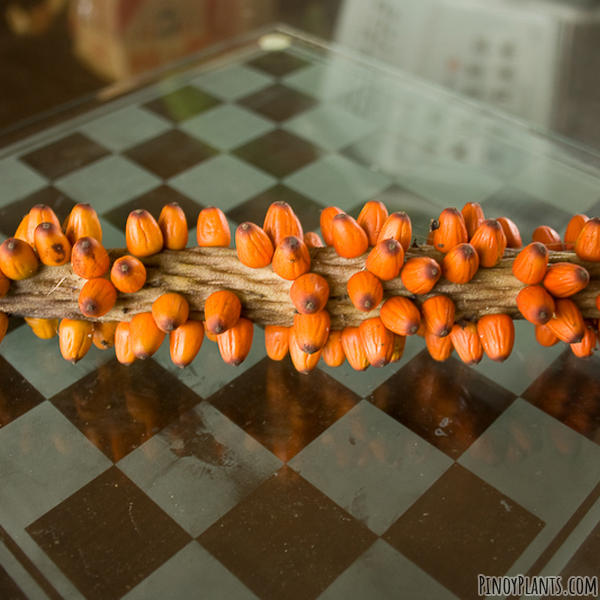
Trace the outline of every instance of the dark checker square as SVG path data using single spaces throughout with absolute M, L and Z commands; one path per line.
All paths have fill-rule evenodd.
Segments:
M 26 528 L 31 536 L 85 597 L 90 600 L 115 600 L 121 597 L 190 542 L 190 536 L 182 529 L 121 472 L 116 467 L 112 467 Z
M 236 149 L 232 154 L 279 178 L 283 178 L 314 161 L 326 153 L 313 144 L 281 129 L 276 129 L 259 138 L 252 141 Z
M 170 130 L 163 134 L 128 150 L 125 155 L 161 178 L 168 179 L 202 162 L 218 153 L 214 148 L 194 138 L 179 130 Z
M 410 507 L 382 537 L 391 545 L 444 586 L 463 599 L 478 598 L 477 575 L 500 576 L 505 574 L 512 565 L 543 528 L 545 523 L 460 465 L 454 464 Z
M 22 161 L 34 168 L 48 179 L 55 180 L 96 161 L 110 154 L 110 152 L 81 133 L 75 133 L 21 157 Z
M 76 203 L 68 197 L 62 192 L 53 187 L 49 186 L 18 200 L 4 207 L 0 208 L 0 231 L 8 237 L 12 237 L 24 216 L 29 212 L 31 208 L 39 204 L 47 205 L 53 209 L 61 223 L 67 218 Z
M 153 360 L 137 361 L 127 368 L 114 359 L 51 398 L 51 402 L 95 445 L 115 463 L 198 403 L 203 400 Z
M 233 220 L 239 223 L 247 221 L 262 225 L 269 206 L 275 202 L 287 202 L 292 208 L 299 219 L 305 232 L 315 230 L 319 227 L 320 219 L 320 214 L 323 209 L 321 205 L 291 189 L 282 184 L 278 184 L 229 211 L 227 215 Z
M 283 461 L 288 461 L 360 401 L 358 396 L 330 377 L 317 369 L 308 376 L 297 373 L 288 357 L 280 363 L 266 358 L 208 399 L 214 406 Z
M 5 570 L 0 565 L 0 591 L 4 600 L 28 600 L 25 595 L 11 578 Z
M 173 122 L 181 122 L 212 108 L 222 103 L 220 100 L 198 89 L 191 86 L 186 86 L 167 94 L 144 105 L 144 107 Z
M 171 203 L 178 203 L 184 211 L 189 229 L 196 226 L 199 213 L 202 210 L 203 206 L 167 185 L 162 185 L 120 206 L 102 216 L 121 230 L 125 232 L 126 222 L 128 217 L 131 212 L 138 209 L 144 209 L 151 213 L 157 221 L 164 206 Z
M 34 388 L 2 357 L 0 357 L 0 429 L 13 421 L 44 401 L 44 397 Z
M 600 359 L 596 356 L 584 360 L 575 356 L 571 350 L 567 349 L 522 395 L 524 399 L 566 425 L 600 445 Z
M 560 233 L 566 226 L 572 216 L 572 214 L 518 190 L 510 188 L 504 188 L 481 204 L 487 218 L 507 217 L 514 221 L 520 231 L 524 246 L 530 241 L 534 230 L 541 225 L 546 225 L 552 227 Z
M 515 399 L 514 395 L 452 357 L 443 363 L 435 362 L 425 350 L 378 388 L 368 399 L 375 405 L 452 458 L 457 459 L 496 419 Z
M 248 62 L 247 65 L 258 69 L 277 77 L 282 77 L 291 73 L 296 70 L 307 66 L 312 63 L 284 52 L 267 52 L 261 56 Z
M 291 469 L 284 467 L 201 535 L 197 540 L 262 600 L 296 599 L 309 600 L 315 598 L 376 540 L 376 536 L 365 527 Z
M 238 101 L 239 104 L 248 108 L 274 121 L 279 122 L 285 121 L 311 108 L 317 104 L 317 100 L 300 92 L 279 84 L 276 84 Z

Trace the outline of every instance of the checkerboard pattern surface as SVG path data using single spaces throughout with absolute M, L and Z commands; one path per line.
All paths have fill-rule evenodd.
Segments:
M 164 347 L 152 358 L 124 368 L 110 352 L 94 349 L 75 367 L 61 360 L 56 341 L 41 341 L 16 320 L 0 348 L 0 597 L 4 599 L 276 599 L 421 598 L 476 599 L 478 575 L 600 575 L 600 359 L 576 360 L 565 347 L 539 348 L 527 323 L 518 322 L 516 348 L 507 363 L 467 367 L 453 357 L 440 365 L 430 358 L 421 339 L 409 339 L 402 362 L 357 374 L 347 365 L 299 376 L 287 359 L 277 364 L 266 357 L 263 334 L 257 326 L 252 353 L 239 369 L 225 365 L 208 339 L 191 367 L 175 369 Z M 233 227 L 246 220 L 261 222 L 271 201 L 289 201 L 307 230 L 318 229 L 320 210 L 331 203 L 355 215 L 365 201 L 375 198 L 411 215 L 417 237 L 425 237 L 429 223 L 444 207 L 478 201 L 488 216 L 508 216 L 518 224 L 525 239 L 542 222 L 562 232 L 572 212 L 599 213 L 600 174 L 566 157 L 551 143 L 401 80 L 397 81 L 333 54 L 320 54 L 295 42 L 287 51 L 251 52 L 165 81 L 5 152 L 0 160 L 0 238 L 10 237 L 28 208 L 44 202 L 63 219 L 77 202 L 89 202 L 100 214 L 107 247 L 124 246 L 124 223 L 129 211 L 142 206 L 157 216 L 164 203 L 177 201 L 193 226 L 202 207 L 215 204 L 225 211 Z

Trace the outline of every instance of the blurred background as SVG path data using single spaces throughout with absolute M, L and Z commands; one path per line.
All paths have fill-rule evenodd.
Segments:
M 94 93 L 107 85 L 164 65 L 215 44 L 268 24 L 281 22 L 368 55 L 564 135 L 600 150 L 600 0 L 103 0 L 0 0 L 0 136 L 21 126 L 24 122 Z

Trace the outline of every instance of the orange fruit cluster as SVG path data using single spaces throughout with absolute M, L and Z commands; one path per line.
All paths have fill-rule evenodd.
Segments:
M 422 335 L 433 359 L 444 361 L 455 351 L 466 364 L 477 364 L 485 354 L 494 361 L 505 361 L 513 349 L 515 332 L 511 316 L 491 313 L 476 320 L 456 317 L 455 303 L 447 296 L 435 293 L 435 286 L 442 277 L 460 286 L 471 281 L 479 269 L 497 266 L 507 248 L 521 249 L 512 266 L 514 276 L 524 284 L 515 300 L 522 316 L 536 326 L 536 339 L 546 347 L 561 341 L 569 344 L 576 356 L 589 357 L 598 343 L 598 321 L 584 319 L 571 297 L 588 286 L 590 274 L 582 264 L 549 261 L 549 250 L 573 250 L 582 261 L 600 262 L 600 219 L 576 214 L 567 228 L 564 240 L 551 227 L 539 226 L 524 249 L 518 228 L 509 218 L 486 219 L 479 203 L 467 203 L 461 210 L 447 207 L 432 224 L 427 242 L 444 256 L 439 262 L 428 256 L 405 258 L 412 240 L 412 222 L 405 212 L 389 213 L 382 202 L 368 201 L 356 219 L 335 206 L 322 210 L 320 221 L 322 240 L 316 232 L 305 233 L 297 216 L 287 202 L 274 202 L 268 209 L 262 227 L 252 222 L 241 223 L 234 234 L 239 262 L 252 269 L 270 268 L 290 284 L 290 297 L 295 309 L 293 326 L 265 326 L 266 351 L 271 360 L 281 360 L 289 354 L 296 369 L 304 374 L 313 370 L 321 359 L 329 366 L 340 366 L 346 359 L 355 370 L 384 366 L 401 359 L 407 336 Z M 253 323 L 243 315 L 242 301 L 230 290 L 215 291 L 205 301 L 203 322 L 190 317 L 189 301 L 179 293 L 167 292 L 155 299 L 151 311 L 135 315 L 130 322 L 92 322 L 110 312 L 120 294 L 134 294 L 146 285 L 146 271 L 142 259 L 166 249 L 181 250 L 188 244 L 188 225 L 183 210 L 175 202 L 164 207 L 157 222 L 145 209 L 133 210 L 126 222 L 127 255 L 112 261 L 103 245 L 99 219 L 93 208 L 83 203 L 76 206 L 62 226 L 51 208 L 38 204 L 24 217 L 14 236 L 0 245 L 0 298 L 8 292 L 12 281 L 34 276 L 40 262 L 50 267 L 70 263 L 73 273 L 84 280 L 79 295 L 80 320 L 25 319 L 37 336 L 49 340 L 58 333 L 62 357 L 74 363 L 82 358 L 93 344 L 102 349 L 115 348 L 117 359 L 125 365 L 154 355 L 168 333 L 171 358 L 180 368 L 189 365 L 199 352 L 205 336 L 216 342 L 224 362 L 237 366 L 249 355 L 253 336 Z M 359 326 L 332 331 L 327 305 L 331 291 L 327 279 L 311 270 L 311 248 L 332 246 L 340 257 L 350 259 L 365 256 L 365 269 L 354 273 L 346 283 L 349 302 L 366 317 Z M 224 213 L 214 206 L 200 211 L 196 230 L 199 247 L 230 247 L 231 233 Z M 410 296 L 385 297 L 384 283 L 399 277 Z M 0 312 L 0 341 L 7 330 L 8 316 Z

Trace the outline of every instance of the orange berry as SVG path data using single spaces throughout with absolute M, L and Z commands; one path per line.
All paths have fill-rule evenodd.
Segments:
M 197 242 L 199 247 L 229 247 L 231 240 L 231 234 L 229 225 L 226 217 L 222 210 L 216 207 L 211 206 L 204 209 L 200 212 L 197 223 Z
M 174 202 L 164 206 L 160 214 L 158 221 L 158 225 L 161 231 L 163 238 L 164 248 L 172 250 L 180 250 L 186 247 L 188 240 L 188 230 L 187 221 L 183 210 L 178 203 Z
M 518 249 L 522 247 L 522 241 L 520 233 L 518 228 L 514 222 L 508 218 L 504 217 L 500 217 L 496 220 L 500 223 L 506 238 L 508 248 Z
M 539 226 L 534 231 L 532 235 L 532 241 L 540 242 L 547 246 L 548 249 L 554 251 L 559 251 L 563 249 L 563 245 L 559 234 L 552 228 L 548 226 Z
M 71 255 L 71 246 L 69 242 L 58 225 L 54 223 L 45 222 L 38 225 L 35 231 L 35 246 L 40 262 L 48 266 L 60 266 L 69 262 Z
M 29 212 L 26 235 L 27 237 L 27 241 L 32 248 L 35 248 L 35 231 L 38 225 L 45 222 L 54 223 L 60 230 L 61 228 L 60 223 L 53 210 L 48 206 L 40 204 L 33 207 Z
M 348 281 L 347 286 L 348 295 L 354 307 L 363 312 L 368 312 L 378 307 L 383 298 L 383 287 L 380 280 L 369 271 L 360 271 L 352 275 Z
M 292 362 L 297 371 L 302 374 L 306 374 L 313 370 L 318 364 L 322 351 L 311 354 L 302 351 L 299 346 L 296 340 L 296 334 L 294 328 L 290 326 L 289 331 L 289 351 Z
M 90 279 L 103 276 L 108 270 L 110 266 L 110 260 L 107 252 L 100 242 L 96 239 L 88 236 L 78 238 L 71 251 L 71 265 L 74 273 L 83 278 Z
M 131 350 L 137 359 L 145 359 L 151 357 L 160 347 L 165 337 L 165 333 L 158 328 L 155 322 L 151 312 L 143 312 L 135 315 L 132 319 L 130 323 L 129 333 Z
M 412 239 L 412 226 L 410 218 L 405 212 L 400 211 L 391 214 L 384 223 L 380 231 L 377 241 L 379 243 L 388 239 L 394 239 L 400 243 L 405 253 L 408 249 Z
M 419 330 L 421 323 L 421 316 L 417 307 L 407 298 L 399 296 L 395 296 L 387 300 L 381 308 L 380 317 L 385 327 L 398 335 L 405 336 L 415 335 Z
M 228 290 L 221 290 L 213 293 L 206 299 L 204 309 L 206 326 L 207 330 L 216 335 L 222 334 L 231 328 L 235 326 L 241 315 L 241 303 L 236 294 Z
M 581 342 L 584 337 L 586 328 L 582 315 L 577 306 L 572 300 L 564 298 L 555 300 L 555 308 L 554 313 L 547 324 L 550 329 L 561 341 L 571 344 Z
M 320 227 L 324 242 L 328 246 L 333 246 L 333 241 L 332 222 L 334 217 L 338 214 L 343 214 L 342 210 L 334 206 L 326 207 L 321 213 L 320 218 Z
M 393 334 L 394 341 L 393 346 L 393 350 L 390 362 L 395 363 L 400 361 L 403 355 L 405 347 L 406 340 L 406 336 L 401 336 L 394 333 Z
M 387 239 L 376 244 L 369 254 L 365 263 L 366 269 L 383 281 L 388 281 L 393 279 L 398 276 L 402 268 L 404 261 L 404 251 L 401 244 L 397 240 L 391 239 Z
M 453 352 L 454 348 L 450 335 L 443 337 L 435 336 L 433 333 L 425 332 L 425 341 L 430 355 L 435 361 L 442 362 L 449 358 Z
M 354 370 L 363 371 L 367 369 L 370 364 L 368 360 L 367 355 L 361 340 L 360 332 L 358 327 L 347 327 L 342 331 L 341 338 L 341 342 L 344 353 L 350 365 Z
M 475 365 L 479 363 L 483 357 L 484 351 L 479 339 L 476 326 L 473 322 L 463 322 L 459 324 L 455 324 L 450 335 L 454 348 L 463 362 L 468 365 Z
M 277 201 L 272 203 L 267 211 L 263 225 L 263 229 L 270 239 L 275 248 L 285 237 L 294 236 L 302 239 L 304 236 L 301 224 L 298 218 L 289 204 L 283 201 Z
M 97 318 L 102 316 L 109 312 L 115 304 L 117 296 L 117 291 L 112 283 L 108 279 L 100 278 L 94 278 L 86 281 L 80 292 L 78 302 L 81 313 L 88 318 Z
M 65 234 L 71 245 L 75 244 L 77 240 L 83 237 L 88 237 L 93 238 L 100 243 L 102 242 L 102 231 L 100 222 L 96 211 L 88 204 L 79 203 L 75 206 L 66 220 L 63 226 Z
M 582 358 L 588 358 L 592 356 L 596 348 L 597 342 L 598 342 L 597 333 L 594 327 L 590 322 L 586 322 L 586 327 L 584 336 L 581 342 L 570 344 L 570 348 L 577 357 Z
M 99 349 L 104 350 L 112 348 L 115 343 L 115 332 L 119 322 L 98 322 L 94 323 L 92 340 L 94 345 Z
M 426 241 L 426 245 L 432 246 L 434 245 L 435 233 L 436 228 L 437 230 L 438 224 L 437 220 L 432 220 L 430 224 L 430 226 Z
M 457 208 L 447 208 L 442 211 L 438 220 L 438 226 L 434 233 L 434 247 L 441 252 L 446 253 L 459 244 L 468 242 L 469 240 L 467 231 L 463 216 Z
M 10 284 L 10 279 L 3 273 L 1 269 L 0 270 L 0 298 L 1 298 L 6 295 L 10 288 L 11 282 Z
M 124 293 L 134 293 L 140 290 L 144 285 L 146 281 L 146 270 L 144 264 L 138 259 L 132 256 L 126 255 L 117 259 L 113 264 L 110 274 L 110 279 L 117 290 Z
M 313 232 L 308 232 L 304 234 L 303 240 L 308 249 L 315 248 L 320 248 L 325 247 L 323 242 L 317 233 Z
M 131 212 L 127 218 L 126 227 L 126 245 L 129 252 L 136 257 L 148 257 L 161 251 L 163 247 L 163 236 L 160 227 L 152 215 L 144 209 L 138 209 Z
M 272 266 L 274 272 L 284 279 L 289 280 L 294 280 L 310 270 L 311 259 L 308 249 L 300 237 L 294 236 L 286 236 L 278 244 L 273 255 Z
M 25 322 L 29 325 L 33 332 L 38 338 L 46 340 L 55 337 L 58 332 L 58 326 L 59 324 L 58 319 L 48 319 L 25 317 Z
M 534 242 L 524 247 L 514 260 L 512 266 L 512 271 L 516 278 L 523 283 L 530 285 L 541 283 L 546 273 L 548 264 L 548 249 L 542 242 Z
M 342 331 L 338 330 L 331 330 L 326 343 L 323 348 L 321 356 L 326 364 L 331 367 L 340 367 L 345 361 L 345 356 L 341 341 Z
M 554 334 L 548 326 L 549 325 L 535 325 L 535 335 L 536 339 L 542 346 L 546 347 L 550 347 L 556 344 L 560 341 Z
M 240 317 L 235 325 L 223 333 L 219 334 L 217 342 L 220 354 L 225 363 L 235 366 L 239 366 L 246 358 L 250 351 L 253 337 L 253 322 L 246 318 Z
M 265 344 L 267 355 L 271 360 L 280 361 L 284 359 L 287 356 L 289 348 L 289 327 L 269 325 L 265 326 Z
M 158 328 L 162 331 L 168 333 L 174 331 L 188 320 L 189 314 L 189 306 L 188 302 L 181 294 L 175 293 L 167 293 L 160 296 L 153 302 L 152 309 L 152 315 Z
M 581 231 L 575 243 L 574 249 L 578 257 L 584 260 L 592 262 L 600 262 L 600 217 L 593 217 L 586 222 Z
M 550 320 L 555 310 L 555 302 L 551 295 L 540 285 L 532 285 L 524 288 L 519 292 L 516 298 L 517 306 L 524 318 L 535 325 L 546 325 Z
M 514 346 L 515 334 L 514 324 L 512 318 L 505 314 L 492 314 L 481 317 L 477 323 L 477 331 L 483 348 L 487 356 L 491 359 L 497 362 L 504 362 L 510 355 Z
M 115 331 L 115 352 L 117 360 L 122 364 L 127 366 L 133 363 L 137 358 L 133 352 L 131 345 L 130 334 L 130 322 L 119 322 Z
M 387 209 L 383 203 L 379 201 L 371 200 L 365 204 L 357 218 L 357 222 L 366 232 L 369 246 L 376 246 L 380 232 L 384 224 L 388 218 L 388 213 Z
M 476 231 L 470 241 L 471 245 L 475 248 L 479 256 L 480 267 L 488 268 L 493 267 L 499 263 L 503 256 L 507 243 L 506 237 L 500 223 L 494 219 L 486 219 Z
M 465 222 L 469 240 L 472 238 L 476 231 L 485 219 L 483 210 L 480 204 L 475 202 L 469 202 L 464 205 L 461 213 Z
M 206 323 L 205 321 L 202 321 L 205 332 L 206 337 L 212 342 L 217 343 L 218 341 L 218 335 L 216 334 L 211 333 L 207 328 Z
M 585 225 L 589 220 L 588 216 L 581 214 L 579 214 L 572 217 L 567 226 L 564 237 L 564 244 L 565 250 L 574 250 L 576 241 Z
M 295 314 L 293 326 L 296 342 L 301 350 L 309 354 L 313 354 L 323 348 L 327 340 L 329 334 L 331 322 L 330 317 L 327 311 L 323 310 L 315 314 Z
M 173 363 L 178 367 L 183 368 L 191 364 L 194 359 L 200 351 L 204 337 L 204 327 L 201 321 L 189 319 L 175 330 L 170 332 L 169 337 L 170 355 Z
M 390 362 L 394 349 L 394 334 L 385 327 L 379 317 L 367 319 L 360 324 L 359 328 L 359 332 L 363 348 L 370 364 L 374 367 L 378 368 L 383 367 Z
M 235 238 L 236 250 L 238 258 L 245 266 L 252 268 L 262 268 L 267 266 L 271 263 L 274 251 L 272 242 L 262 228 L 252 223 L 247 222 L 239 225 L 236 231 Z
M 15 234 L 13 236 L 14 238 L 19 239 L 27 243 L 27 233 L 29 217 L 27 213 L 22 219 L 16 230 Z
M 479 256 L 473 246 L 467 242 L 456 246 L 444 256 L 441 267 L 444 277 L 451 282 L 458 284 L 464 284 L 470 281 L 475 275 L 479 267 Z
M 422 317 L 428 332 L 439 337 L 445 337 L 449 334 L 454 324 L 455 312 L 455 307 L 454 303 L 449 297 L 442 295 L 437 295 L 427 299 L 421 306 Z
M 324 309 L 329 297 L 329 286 L 326 280 L 322 277 L 314 273 L 307 273 L 294 280 L 290 289 L 290 296 L 297 311 L 302 314 L 314 314 Z
M 91 346 L 93 326 L 91 322 L 78 320 L 66 319 L 62 319 L 59 326 L 59 345 L 61 354 L 64 359 L 74 364 L 83 358 Z
M 340 213 L 333 218 L 332 225 L 333 246 L 338 255 L 348 259 L 359 257 L 367 251 L 369 245 L 369 241 L 366 233 L 362 227 L 351 216 L 344 213 Z
M 588 284 L 590 280 L 589 272 L 582 266 L 571 263 L 560 262 L 549 265 L 545 276 L 543 280 L 543 285 L 554 297 L 563 298 L 571 296 L 583 290 Z
M 39 265 L 37 256 L 31 246 L 27 243 L 21 240 L 14 238 L 9 238 L 0 245 L 0 269 L 9 279 L 16 280 L 21 280 L 32 276 L 37 270 Z
M 441 267 L 433 258 L 425 257 L 416 257 L 408 260 L 405 264 L 401 272 L 401 279 L 403 284 L 407 290 L 415 294 L 426 294 L 435 286 L 441 275 Z

